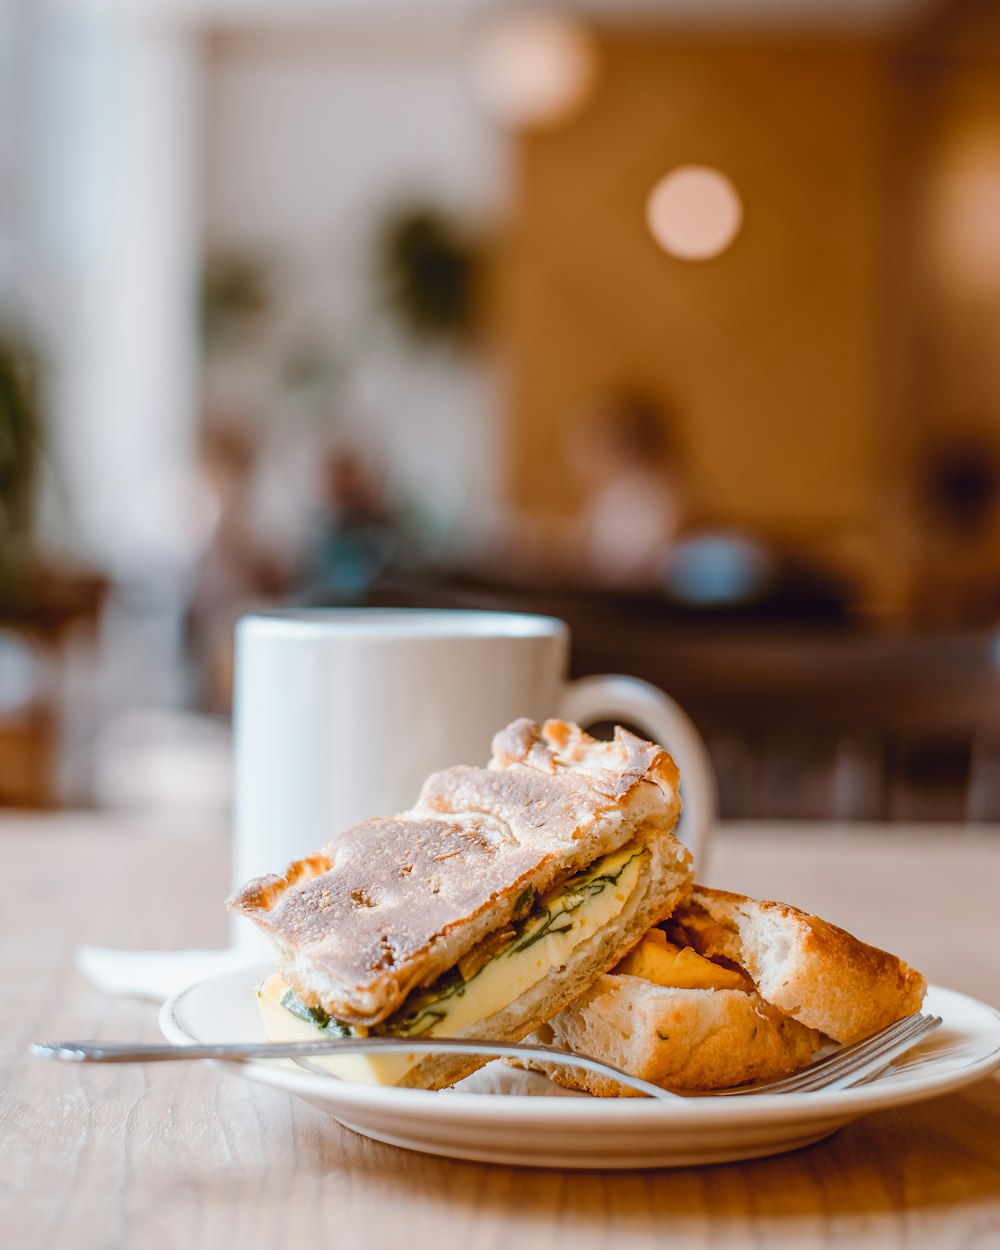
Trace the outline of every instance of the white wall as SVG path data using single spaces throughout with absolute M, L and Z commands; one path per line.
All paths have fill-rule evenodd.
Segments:
M 272 477 L 279 479 L 270 494 L 269 525 L 295 530 L 294 497 L 279 498 L 282 474 L 274 470 L 304 442 L 318 435 L 363 444 L 389 467 L 391 488 L 398 497 L 420 500 L 446 536 L 481 523 L 498 481 L 498 382 L 490 364 L 441 349 L 415 351 L 378 310 L 372 282 L 373 242 L 388 212 L 418 200 L 436 205 L 488 231 L 498 222 L 506 195 L 506 154 L 502 138 L 478 116 L 466 92 L 461 39 L 415 23 L 391 29 L 356 27 L 218 34 L 211 42 L 207 66 L 204 144 L 205 234 L 208 244 L 243 245 L 269 254 L 277 261 L 281 322 L 269 340 L 289 347 L 301 337 L 326 339 L 344 367 L 330 395 L 311 405 L 296 404 L 276 379 L 274 351 L 214 364 L 208 380 L 210 407 L 278 425 L 281 436 L 272 438 Z
M 202 248 L 213 241 L 259 245 L 281 259 L 281 343 L 288 347 L 304 334 L 327 336 L 347 365 L 324 412 L 282 391 L 271 357 L 227 361 L 208 376 L 208 403 L 244 411 L 272 425 L 270 512 L 263 521 L 278 539 L 300 519 L 280 515 L 291 460 L 303 457 L 302 428 L 313 438 L 320 422 L 370 446 L 389 462 L 395 494 L 430 500 L 442 530 L 473 522 L 495 489 L 497 386 L 490 364 L 437 352 L 414 353 L 373 311 L 369 269 L 371 237 L 387 208 L 419 197 L 487 226 L 502 213 L 506 181 L 504 141 L 477 116 L 465 93 L 461 40 L 455 28 L 418 20 L 368 29 L 325 22 L 290 31 L 233 27 L 215 36 L 197 20 L 181 25 L 157 16 L 142 22 L 121 10 L 44 4 L 34 10 L 26 46 L 32 66 L 19 151 L 25 161 L 19 266 L 23 301 L 49 342 L 54 369 L 53 481 L 44 517 L 48 543 L 126 579 L 175 570 L 193 555 L 200 534 L 188 497 L 200 415 L 195 313 L 196 275 Z
M 189 32 L 138 28 L 110 16 L 42 5 L 35 11 L 24 55 L 31 59 L 30 86 L 21 102 L 24 118 L 26 227 L 22 241 L 23 305 L 43 336 L 51 369 L 53 409 L 49 451 L 52 474 L 46 499 L 45 534 L 51 544 L 126 579 L 171 574 L 190 559 L 197 537 L 189 528 L 185 505 L 195 434 L 196 344 L 192 317 L 197 261 L 199 38 Z

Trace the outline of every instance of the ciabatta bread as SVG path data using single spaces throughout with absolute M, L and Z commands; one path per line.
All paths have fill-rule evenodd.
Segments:
M 755 983 L 760 996 L 788 1016 L 840 1043 L 851 1043 L 897 1019 L 918 1010 L 927 987 L 923 976 L 897 957 L 865 943 L 831 923 L 780 902 L 752 900 L 746 896 L 696 885 L 685 903 L 672 915 L 671 933 L 686 938 L 698 952 L 709 957 L 720 956 L 744 968 Z
M 396 817 L 366 821 L 332 839 L 320 852 L 289 865 L 283 873 L 251 881 L 229 900 L 230 908 L 249 917 L 273 939 L 279 974 L 302 1002 L 352 1026 L 374 1027 L 391 1018 L 416 988 L 429 986 L 517 918 L 526 897 L 539 897 L 599 859 L 627 845 L 641 848 L 637 882 L 615 918 L 576 944 L 561 966 L 489 1017 L 456 1034 L 514 1042 L 564 1006 L 618 960 L 651 924 L 668 915 L 690 888 L 690 855 L 671 833 L 680 811 L 677 768 L 666 751 L 619 728 L 613 742 L 597 742 L 574 725 L 550 720 L 541 731 L 533 722 L 519 720 L 496 736 L 488 768 L 456 767 L 430 776 L 413 808 Z M 446 1084 L 483 1061 L 434 1057 L 421 1063 L 405 1083 Z
M 895 956 L 866 944 L 827 922 L 782 903 L 764 902 L 698 885 L 661 926 L 671 943 L 747 974 L 744 988 L 675 988 L 611 970 L 539 1032 L 539 1039 L 613 1063 L 635 1075 L 680 1090 L 721 1088 L 788 1075 L 806 1064 L 825 1039 L 850 1043 L 919 1008 L 926 988 L 923 977 Z M 629 1091 L 611 1081 L 559 1065 L 540 1065 L 559 1083 L 600 1095 L 629 1095 Z
M 670 989 L 632 975 L 603 975 L 583 995 L 537 1031 L 535 1039 L 602 1060 L 649 1081 L 678 1090 L 715 1089 L 787 1075 L 809 1062 L 821 1040 L 818 1034 L 772 1008 L 755 993 L 733 989 Z M 572 1067 L 547 1062 L 537 1065 L 559 1084 L 601 1096 L 635 1096 L 635 1092 L 610 1079 Z

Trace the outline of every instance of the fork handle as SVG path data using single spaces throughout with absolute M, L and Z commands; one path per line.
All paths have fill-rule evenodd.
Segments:
M 99 1063 L 153 1062 L 183 1060 L 305 1059 L 334 1054 L 389 1052 L 416 1054 L 447 1052 L 480 1056 L 552 1060 L 608 1076 L 641 1094 L 661 1100 L 677 1100 L 679 1096 L 602 1061 L 539 1044 L 519 1043 L 515 1044 L 456 1038 L 327 1038 L 297 1042 L 230 1043 L 179 1045 L 92 1041 L 35 1042 L 30 1048 L 31 1054 L 44 1059 Z

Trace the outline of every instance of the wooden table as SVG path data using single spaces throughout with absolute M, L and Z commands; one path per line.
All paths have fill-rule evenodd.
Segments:
M 65 1037 L 158 1038 L 154 1005 L 100 995 L 72 968 L 78 942 L 142 948 L 221 945 L 226 939 L 227 840 L 224 831 L 91 815 L 3 818 L 2 988 L 3 1070 L 0 1121 L 0 1244 L 13 1250 L 231 1250 L 334 1247 L 338 1250 L 408 1250 L 660 1247 L 939 1247 L 1000 1248 L 1000 1074 L 936 1101 L 867 1117 L 812 1148 L 757 1162 L 664 1172 L 562 1173 L 457 1163 L 382 1146 L 354 1135 L 321 1111 L 282 1093 L 197 1064 L 104 1069 L 44 1064 L 24 1054 L 30 1039 Z M 934 980 L 1000 1005 L 1000 828 L 742 824 L 720 830 L 706 878 L 714 884 L 793 901 L 909 958 Z

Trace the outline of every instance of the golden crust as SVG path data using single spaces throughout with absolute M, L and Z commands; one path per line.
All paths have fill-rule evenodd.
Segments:
M 669 920 L 668 931 L 679 928 L 698 952 L 708 956 L 720 955 L 744 967 L 753 979 L 762 998 L 800 1022 L 843 1044 L 858 1040 L 898 1018 L 919 1010 L 927 985 L 922 975 L 892 954 L 869 945 L 828 922 L 781 902 L 754 900 L 741 895 L 697 885 Z
M 590 990 L 551 1020 L 539 1037 L 578 1053 L 600 1058 L 653 1083 L 679 1090 L 714 1089 L 786 1076 L 808 1063 L 821 1041 L 819 1034 L 782 1015 L 753 992 L 665 988 L 637 977 L 611 974 L 600 977 Z M 562 1064 L 539 1064 L 557 1083 L 601 1096 L 634 1096 L 634 1092 L 612 1080 Z
M 744 969 L 754 981 L 754 991 L 669 989 L 637 977 L 608 974 L 547 1024 L 548 1037 L 557 1044 L 614 1064 L 633 1074 L 675 1089 L 708 1089 L 782 1077 L 807 1063 L 824 1036 L 840 1042 L 852 1042 L 919 1008 L 926 988 L 923 977 L 895 956 L 864 943 L 838 927 L 784 903 L 764 901 L 696 885 L 662 925 L 670 939 L 711 958 L 720 958 Z M 544 1069 L 559 1083 L 603 1096 L 629 1094 L 615 1082 L 559 1065 L 544 1064 Z
M 489 768 L 451 767 L 428 778 L 413 809 L 396 817 L 365 821 L 334 838 L 322 851 L 288 866 L 284 874 L 251 881 L 228 900 L 228 907 L 247 916 L 275 940 L 281 974 L 304 1000 L 352 1023 L 373 1024 L 391 1014 L 415 985 L 430 983 L 487 934 L 508 922 L 528 886 L 542 892 L 560 878 L 635 837 L 644 842 L 669 835 L 680 811 L 676 766 L 664 750 L 619 729 L 612 743 L 598 743 L 573 725 L 551 720 L 543 728 L 522 719 L 498 734 Z M 676 843 L 678 862 L 687 855 Z
M 676 764 L 663 747 L 640 738 L 619 726 L 611 742 L 598 742 L 573 723 L 555 720 L 546 721 L 541 737 L 532 722 L 521 719 L 494 736 L 492 768 L 507 768 L 520 763 L 547 773 L 577 769 L 586 773 L 592 786 L 609 797 L 622 798 L 636 784 L 644 780 L 656 782 L 664 791 L 677 791 L 679 776 Z

